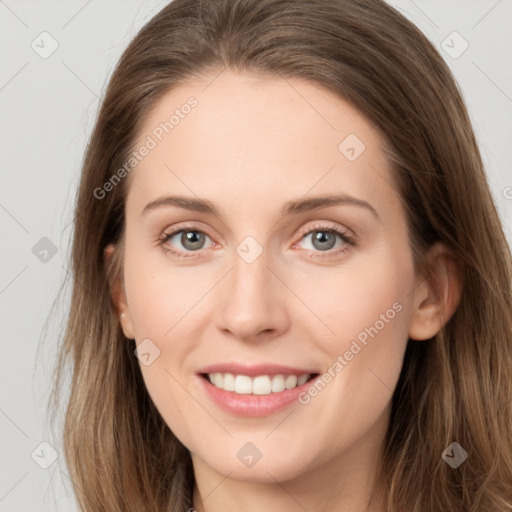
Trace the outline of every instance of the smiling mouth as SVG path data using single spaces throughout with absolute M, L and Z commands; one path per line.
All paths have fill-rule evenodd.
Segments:
M 319 374 L 286 375 L 282 374 L 272 375 L 260 375 L 252 377 L 245 375 L 238 375 L 230 373 L 204 373 L 200 375 L 215 387 L 222 390 L 242 395 L 269 395 L 296 388 L 303 385 L 317 376 Z

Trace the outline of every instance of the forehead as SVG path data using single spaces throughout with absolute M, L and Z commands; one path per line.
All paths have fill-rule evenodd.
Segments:
M 224 71 L 218 76 L 213 75 L 187 82 L 166 93 L 154 106 L 145 120 L 134 147 L 136 152 L 144 146 L 150 148 L 137 163 L 130 176 L 128 202 L 139 209 L 156 195 L 175 193 L 200 196 L 225 203 L 226 197 L 243 198 L 242 203 L 254 206 L 303 196 L 309 193 L 347 193 L 364 197 L 368 201 L 383 202 L 375 185 L 381 184 L 380 195 L 394 194 L 388 161 L 383 154 L 384 142 L 373 125 L 351 105 L 319 85 L 303 80 Z

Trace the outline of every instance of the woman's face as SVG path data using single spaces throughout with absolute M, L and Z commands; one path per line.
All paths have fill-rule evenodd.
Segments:
M 195 465 L 235 479 L 262 481 L 284 480 L 341 460 L 352 470 L 373 458 L 388 425 L 391 397 L 399 376 L 408 337 L 413 337 L 414 314 L 421 284 L 415 275 L 407 234 L 406 219 L 378 133 L 353 107 L 319 86 L 302 80 L 271 78 L 225 71 L 216 78 L 197 79 L 166 94 L 145 120 L 136 147 L 138 164 L 131 172 L 126 208 L 126 234 L 124 250 L 124 294 L 120 300 L 124 333 L 137 341 L 141 369 L 149 394 L 171 430 L 192 453 Z

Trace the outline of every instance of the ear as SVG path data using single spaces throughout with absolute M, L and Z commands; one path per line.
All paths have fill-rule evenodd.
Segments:
M 110 281 L 110 295 L 115 307 L 124 335 L 129 339 L 135 339 L 134 331 L 124 288 L 124 284 L 121 279 L 120 272 L 114 268 L 112 277 Z M 115 251 L 120 251 L 122 248 L 113 244 L 110 244 L 104 248 L 104 261 L 107 268 L 112 262 L 112 260 L 115 256 L 120 257 L 121 255 L 115 253 Z
M 449 250 L 442 243 L 437 243 L 429 251 L 427 255 L 427 268 L 431 270 L 428 276 L 419 277 L 414 292 L 413 309 L 409 330 L 409 338 L 416 340 L 426 340 L 432 338 L 440 331 L 453 315 L 460 301 L 462 286 L 459 269 L 455 259 Z

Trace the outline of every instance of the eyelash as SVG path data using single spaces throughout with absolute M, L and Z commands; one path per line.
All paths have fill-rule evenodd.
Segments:
M 159 241 L 164 251 L 171 254 L 175 257 L 180 258 L 193 258 L 197 256 L 195 254 L 185 255 L 183 251 L 175 249 L 165 244 L 177 234 L 183 232 L 192 232 L 201 233 L 208 236 L 205 232 L 192 226 L 185 226 L 168 233 L 164 233 L 162 237 Z M 324 225 L 320 225 L 310 228 L 300 233 L 300 237 L 301 241 L 306 235 L 309 235 L 316 231 L 338 235 L 343 241 L 351 247 L 355 247 L 357 244 L 355 238 L 346 234 L 345 232 L 336 227 Z M 311 257 L 319 259 L 332 258 L 341 254 L 349 250 L 349 247 L 345 246 L 340 249 L 333 251 L 331 249 L 327 251 L 313 251 L 316 252 L 324 252 L 328 254 L 311 254 Z M 201 250 L 196 251 L 185 251 L 188 252 L 197 253 Z

